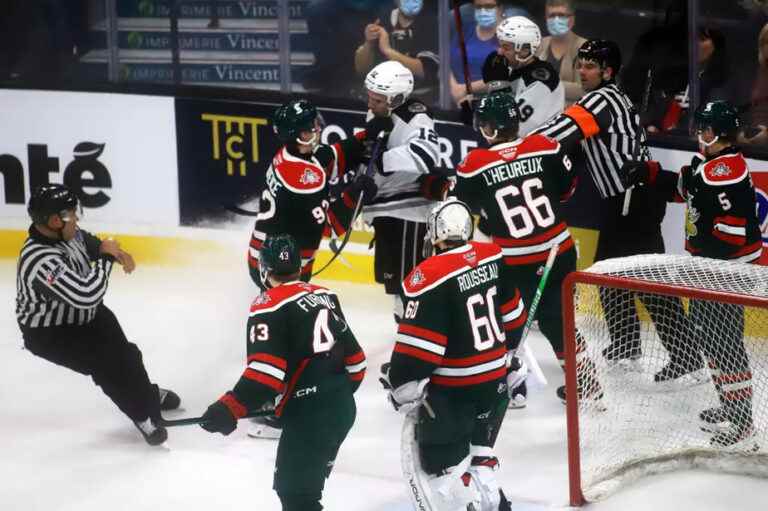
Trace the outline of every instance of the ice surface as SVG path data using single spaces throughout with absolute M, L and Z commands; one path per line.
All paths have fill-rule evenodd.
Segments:
M 132 425 L 92 383 L 90 379 L 45 362 L 24 351 L 13 312 L 15 293 L 15 264 L 2 261 L 0 271 L 0 337 L 0 509 L 7 511 L 53 511 L 234 510 L 280 511 L 279 503 L 271 489 L 276 442 L 248 438 L 244 426 L 228 437 L 212 435 L 195 426 L 172 428 L 165 448 L 149 448 Z M 130 277 L 115 269 L 106 302 L 116 313 L 129 338 L 140 344 L 151 378 L 181 394 L 185 411 L 168 417 L 197 415 L 234 384 L 244 365 L 246 312 L 254 293 L 239 249 L 230 261 L 203 264 L 191 270 L 140 266 Z M 368 356 L 370 372 L 357 395 L 358 416 L 324 492 L 324 506 L 331 511 L 406 511 L 409 507 L 399 468 L 399 434 L 401 417 L 389 407 L 376 379 L 377 367 L 389 357 L 394 329 L 390 301 L 379 287 L 321 281 L 339 292 L 345 312 Z M 531 398 L 527 409 L 509 412 L 496 446 L 502 465 L 499 477 L 516 510 L 563 509 L 568 501 L 564 408 L 553 394 L 562 377 L 547 342 L 535 331 L 529 341 L 551 385 Z M 693 471 L 646 478 L 589 507 L 598 510 L 765 510 L 768 487 L 766 480 Z

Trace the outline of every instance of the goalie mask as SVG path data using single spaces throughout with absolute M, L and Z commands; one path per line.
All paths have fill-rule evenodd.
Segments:
M 271 287 L 268 280 L 270 275 L 285 276 L 299 273 L 301 269 L 301 257 L 300 250 L 294 238 L 286 233 L 267 237 L 262 246 L 259 253 L 259 269 L 261 282 L 267 289 Z
M 314 147 L 318 145 L 320 140 L 320 135 L 324 126 L 324 122 L 322 117 L 314 106 L 308 101 L 303 99 L 291 101 L 277 108 L 273 117 L 273 128 L 279 139 L 286 144 L 308 145 Z M 301 133 L 312 133 L 311 137 L 306 140 L 302 140 Z
M 368 91 L 385 96 L 389 107 L 390 111 L 404 104 L 412 92 L 414 87 L 414 78 L 412 72 L 402 64 L 396 61 L 386 61 L 373 68 L 367 75 L 365 79 L 365 86 Z
M 464 243 L 472 239 L 474 228 L 474 223 L 470 208 L 464 203 L 452 197 L 447 200 L 440 202 L 431 210 L 427 222 L 427 232 L 425 238 L 425 257 L 431 256 L 432 248 L 440 241 Z
M 521 16 L 514 16 L 505 19 L 499 24 L 496 30 L 496 36 L 500 43 L 502 51 L 506 53 L 514 52 L 514 56 L 518 63 L 522 64 L 526 64 L 533 58 L 541 43 L 541 35 L 540 30 L 536 24 L 528 18 Z

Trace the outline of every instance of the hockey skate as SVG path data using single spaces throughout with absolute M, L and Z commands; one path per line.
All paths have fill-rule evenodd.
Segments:
M 149 445 L 156 446 L 166 442 L 168 435 L 165 427 L 156 425 L 152 419 L 148 418 L 143 421 L 134 421 L 134 424 L 141 433 L 145 440 Z
M 750 451 L 758 451 L 759 445 L 753 441 L 754 433 L 754 428 L 751 420 L 740 423 L 734 423 L 728 428 L 713 435 L 710 440 L 711 447 L 726 447 L 742 449 Z
M 642 372 L 642 367 L 640 361 L 642 352 L 639 341 L 630 343 L 624 342 L 613 342 L 603 349 L 602 354 L 609 366 L 613 369 L 622 370 L 626 372 Z
M 158 388 L 158 392 L 160 404 L 160 410 L 165 411 L 174 410 L 178 409 L 181 403 L 180 397 L 174 392 L 168 389 Z
M 704 361 L 698 356 L 698 360 L 690 361 L 671 361 L 654 375 L 654 382 L 659 383 L 668 382 L 674 380 L 681 380 L 681 383 L 701 384 L 707 381 L 708 377 L 700 372 L 704 367 Z
M 524 381 L 514 389 L 511 397 L 508 404 L 508 409 L 521 409 L 526 407 L 527 403 L 527 389 L 526 382 Z
M 282 432 L 282 428 L 277 418 L 269 416 L 265 417 L 260 417 L 252 419 L 250 428 L 248 430 L 247 435 L 252 438 L 269 439 L 280 439 Z
M 603 401 L 604 396 L 601 385 L 596 380 L 585 389 L 579 388 L 579 401 L 581 402 L 590 401 L 589 406 L 598 411 L 606 411 L 607 409 Z M 565 384 L 557 388 L 556 393 L 557 397 L 560 399 L 563 405 L 567 404 L 566 389 Z

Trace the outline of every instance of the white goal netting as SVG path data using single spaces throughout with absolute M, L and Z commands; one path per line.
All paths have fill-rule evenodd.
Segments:
M 601 261 L 586 272 L 614 277 L 609 285 L 578 283 L 574 289 L 577 389 L 568 388 L 568 395 L 579 394 L 578 417 L 569 417 L 569 421 L 578 420 L 581 491 L 587 502 L 604 498 L 629 480 L 648 474 L 693 467 L 768 477 L 768 271 L 766 267 L 684 256 L 647 255 Z M 628 291 L 629 282 L 654 283 L 673 286 L 676 297 L 644 291 Z

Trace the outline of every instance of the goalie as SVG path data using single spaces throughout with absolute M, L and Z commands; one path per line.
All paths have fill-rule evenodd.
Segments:
M 499 463 L 492 448 L 508 403 L 507 387 L 516 387 L 528 371 L 515 356 L 508 358 L 508 351 L 515 348 L 505 333 L 522 328 L 527 317 L 519 291 L 499 278 L 502 256 L 500 248 L 494 244 L 472 241 L 473 220 L 468 206 L 456 199 L 436 204 L 428 218 L 426 243 L 437 252 L 417 266 L 403 282 L 404 315 L 399 328 L 388 374 L 382 382 L 391 389 L 390 398 L 395 408 L 406 414 L 402 453 L 403 469 L 415 508 L 433 511 L 474 510 L 485 511 L 510 508 L 495 478 Z
M 641 183 L 653 185 L 667 201 L 687 202 L 686 221 L 686 249 L 691 255 L 749 263 L 758 263 L 762 250 L 761 234 L 757 217 L 756 195 L 746 160 L 734 145 L 739 127 L 737 110 L 724 101 L 714 101 L 707 104 L 694 115 L 702 159 L 696 154 L 689 166 L 684 166 L 679 173 L 664 171 L 656 161 L 624 163 L 624 187 Z M 713 446 L 730 446 L 749 438 L 753 433 L 751 372 L 748 357 L 742 340 L 744 331 L 744 310 L 741 306 L 696 300 L 691 305 L 690 314 L 696 336 L 692 342 L 699 344 L 709 362 L 710 372 L 721 406 L 701 411 L 700 418 L 705 428 L 717 431 L 710 441 Z

